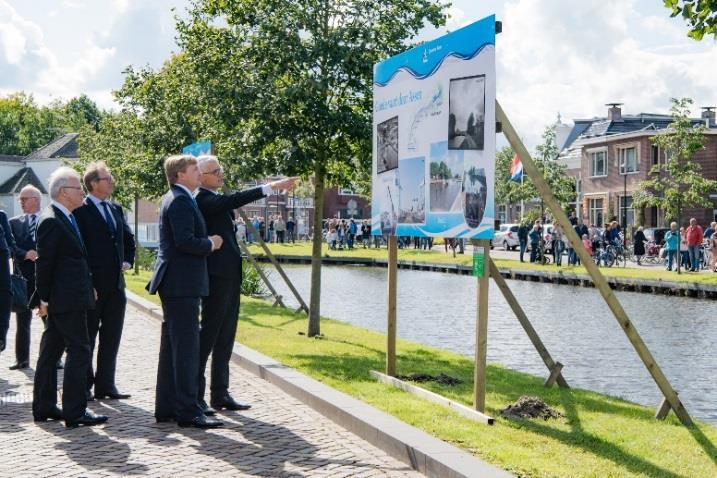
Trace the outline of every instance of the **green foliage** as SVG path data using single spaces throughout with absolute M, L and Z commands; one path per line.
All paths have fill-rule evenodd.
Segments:
M 19 92 L 4 96 L 0 96 L 0 154 L 17 155 L 24 156 L 56 139 L 66 133 L 77 132 L 91 120 L 94 126 L 100 123 L 102 114 L 94 103 L 85 96 L 73 99 L 66 103 L 56 101 L 47 106 L 41 106 L 36 103 L 33 96 L 23 92 Z
M 156 258 L 156 251 L 140 246 L 138 246 L 136 250 L 135 257 L 135 264 L 143 271 L 153 271 L 154 265 Z
M 686 21 L 690 27 L 688 36 L 696 40 L 702 40 L 705 35 L 711 35 L 717 39 L 717 2 L 713 0 L 663 0 L 665 6 L 671 10 L 671 17 L 675 17 L 681 15 Z
M 567 167 L 556 162 L 559 152 L 556 142 L 555 127 L 549 126 L 544 130 L 542 143 L 536 147 L 536 153 L 533 158 L 537 167 L 541 172 L 559 203 L 564 207 L 575 200 L 575 180 L 566 173 Z M 511 147 L 505 147 L 496 154 L 495 189 L 495 203 L 500 204 L 516 204 L 522 201 L 530 201 L 540 196 L 529 176 L 525 175 L 522 182 L 515 182 L 510 179 L 510 167 L 514 153 Z
M 705 124 L 693 125 L 689 117 L 692 100 L 688 98 L 673 99 L 671 111 L 673 120 L 666 131 L 655 136 L 653 141 L 661 150 L 668 153 L 670 157 L 651 168 L 650 173 L 652 178 L 640 183 L 639 190 L 633 195 L 633 204 L 637 207 L 656 207 L 664 210 L 667 220 L 679 220 L 682 208 L 712 207 L 712 202 L 709 195 L 717 193 L 717 181 L 703 178 L 701 165 L 693 160 L 694 153 L 704 149 L 705 135 Z
M 243 260 L 242 263 L 242 272 L 241 295 L 253 296 L 264 295 L 268 293 L 267 289 L 255 267 L 247 260 Z M 268 271 L 263 266 L 259 265 L 265 275 L 268 275 Z
M 440 163 L 430 162 L 430 175 L 432 179 L 438 179 L 447 180 L 456 178 L 460 179 L 460 174 L 454 174 L 445 162 L 441 161 Z

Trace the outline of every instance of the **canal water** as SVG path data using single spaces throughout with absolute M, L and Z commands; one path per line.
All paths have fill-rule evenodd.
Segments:
M 649 406 L 657 406 L 661 399 L 660 392 L 606 305 L 596 290 L 569 286 L 509 280 L 509 285 L 555 360 L 564 364 L 563 374 L 571 386 L 605 393 Z M 717 425 L 717 380 L 714 375 L 717 370 L 717 308 L 714 301 L 623 292 L 618 292 L 618 297 L 647 345 L 691 414 L 696 417 Z M 475 347 L 476 281 L 474 277 L 423 271 L 398 270 L 398 336 L 404 339 L 473 356 Z M 321 315 L 380 332 L 386 333 L 386 269 L 361 266 L 323 266 Z M 496 286 L 490 283 L 488 360 L 510 368 L 547 378 L 547 370 Z M 283 266 L 308 305 L 310 286 L 310 266 Z M 272 282 L 288 304 L 297 307 L 297 302 L 277 273 L 272 272 Z

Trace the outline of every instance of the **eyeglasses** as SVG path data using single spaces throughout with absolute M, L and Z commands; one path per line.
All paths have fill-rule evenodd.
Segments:
M 113 183 L 114 181 L 113 177 L 111 176 L 107 176 L 109 177 L 99 177 L 98 176 L 97 181 L 106 181 L 109 183 Z
M 225 173 L 224 172 L 223 168 L 218 168 L 212 171 L 206 172 L 201 173 L 204 174 L 213 175 L 219 177 L 217 176 L 221 176 Z
M 61 189 L 69 189 L 82 190 L 82 187 L 76 186 L 78 187 L 72 186 L 63 186 L 65 187 L 61 187 Z
M 24 202 L 29 201 L 35 199 L 40 199 L 37 197 L 20 197 L 19 200 L 20 202 Z

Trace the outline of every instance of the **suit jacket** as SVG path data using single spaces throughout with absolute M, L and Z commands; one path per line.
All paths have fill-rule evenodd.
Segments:
M 37 300 L 48 302 L 50 314 L 81 311 L 92 309 L 95 303 L 91 272 L 89 267 L 87 253 L 83 243 L 66 215 L 53 205 L 49 205 L 41 214 L 37 228 L 37 245 L 38 259 L 36 263 L 36 292 Z
M 241 253 L 237 243 L 234 220 L 235 218 L 233 210 L 263 197 L 262 187 L 258 187 L 228 195 L 217 194 L 201 187 L 196 197 L 197 203 L 206 223 L 209 235 L 220 235 L 223 239 L 222 247 L 209 256 L 207 261 L 209 275 L 233 279 L 241 278 Z
M 15 263 L 19 268 L 23 276 L 34 284 L 35 276 L 35 262 L 24 259 L 29 250 L 36 250 L 36 240 L 30 235 L 29 228 L 29 223 L 27 215 L 23 214 L 12 218 L 9 222 L 11 230 L 14 237 L 16 245 L 15 252 Z M 36 213 L 36 229 L 40 218 L 40 213 Z
M 124 289 L 125 285 L 124 275 L 121 269 L 123 261 L 133 265 L 135 250 L 134 236 L 126 222 L 122 209 L 119 205 L 108 202 L 109 210 L 116 223 L 116 233 L 113 237 L 103 214 L 88 196 L 85 200 L 84 205 L 74 211 L 88 254 L 88 259 L 95 289 L 101 293 L 119 289 Z
M 0 227 L 3 229 L 0 232 L 0 252 L 6 253 L 6 259 L 9 259 L 16 251 L 16 246 L 15 242 L 8 219 L 7 215 L 4 211 L 0 210 Z
M 152 277 L 146 289 L 153 294 L 159 290 L 164 297 L 207 297 L 209 290 L 206 258 L 212 253 L 212 242 L 208 239 L 205 222 L 192 197 L 181 187 L 173 185 L 163 198 L 160 210 L 160 233 L 159 250 Z

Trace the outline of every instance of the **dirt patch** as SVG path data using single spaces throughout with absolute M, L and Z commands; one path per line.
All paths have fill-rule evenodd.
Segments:
M 537 397 L 522 396 L 518 401 L 502 410 L 501 415 L 508 418 L 525 418 L 530 419 L 537 418 L 541 418 L 545 420 L 563 417 L 564 415 L 547 405 L 544 401 Z
M 430 382 L 435 382 L 444 385 L 452 386 L 457 385 L 463 383 L 463 381 L 457 378 L 449 376 L 443 373 L 441 373 L 435 376 L 428 374 L 418 374 L 400 375 L 396 376 L 397 379 L 407 381 L 415 382 L 419 383 Z

